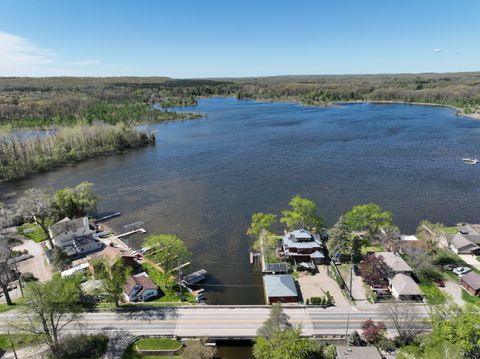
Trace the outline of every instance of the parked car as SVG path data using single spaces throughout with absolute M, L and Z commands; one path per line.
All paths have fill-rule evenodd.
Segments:
M 469 273 L 471 270 L 471 268 L 467 267 L 458 267 L 453 270 L 453 273 L 457 274 L 459 276 Z
M 439 287 L 445 287 L 445 284 L 443 280 L 439 278 L 436 278 L 433 280 L 435 284 Z
M 446 264 L 448 265 L 444 265 L 443 267 L 445 270 L 452 271 L 455 269 L 455 265 L 451 264 Z

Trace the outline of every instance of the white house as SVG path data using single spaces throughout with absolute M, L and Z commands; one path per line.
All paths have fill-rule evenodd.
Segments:
M 49 227 L 49 234 L 52 239 L 53 244 L 61 249 L 71 256 L 76 255 L 80 255 L 98 250 L 103 248 L 103 243 L 94 238 L 95 230 L 91 228 L 87 217 L 71 219 L 67 217 Z
M 158 287 L 150 278 L 145 272 L 143 272 L 138 274 L 130 276 L 127 281 L 124 287 L 124 295 L 127 301 L 132 302 L 142 301 L 146 301 L 157 296 L 158 294 Z

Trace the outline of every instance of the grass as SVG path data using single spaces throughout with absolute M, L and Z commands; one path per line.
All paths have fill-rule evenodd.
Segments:
M 366 246 L 362 245 L 361 250 L 362 257 L 363 255 L 364 257 L 367 253 L 372 252 L 381 252 L 384 250 L 382 246 L 377 245 L 377 246 L 372 245 Z
M 35 340 L 35 336 L 34 336 L 30 334 L 11 334 L 11 339 L 15 346 L 15 349 L 27 346 L 33 344 Z M 0 348 L 1 348 L 5 350 L 9 350 L 11 349 L 11 345 L 10 340 L 8 334 L 0 334 Z
M 143 338 L 138 340 L 134 343 L 134 347 L 143 350 L 176 350 L 182 347 L 182 343 L 176 339 L 168 338 Z
M 444 233 L 449 234 L 457 234 L 458 230 L 459 229 L 455 226 L 451 227 L 443 227 L 442 230 Z
M 15 300 L 13 305 L 8 305 L 4 303 L 0 303 L 0 313 L 6 312 L 17 308 L 22 305 L 24 305 L 25 301 L 24 298 L 19 298 Z
M 38 224 L 32 223 L 26 223 L 21 226 L 17 227 L 17 232 L 22 235 L 38 243 L 39 243 L 45 240 L 46 236 L 44 232 Z M 29 233 L 24 233 L 25 228 L 26 229 L 33 229 L 33 232 Z
M 424 282 L 419 284 L 419 286 L 422 292 L 426 297 L 430 304 L 442 304 L 446 302 L 447 298 L 445 294 L 438 288 L 436 284 L 429 282 Z
M 462 288 L 462 298 L 465 302 L 473 304 L 480 305 L 480 298 L 476 296 L 472 296 L 472 295 Z
M 142 355 L 135 351 L 131 345 L 125 352 L 122 357 L 122 359 L 179 359 L 183 357 L 181 356 L 173 356 L 153 355 Z
M 164 294 L 163 296 L 154 300 L 148 303 L 159 302 L 180 302 L 177 293 L 177 286 L 173 284 L 171 276 L 156 270 L 153 266 L 148 263 L 144 263 L 143 265 L 148 274 L 153 281 L 161 290 Z M 186 290 L 183 290 L 183 299 L 191 303 L 195 302 L 195 299 L 191 293 Z

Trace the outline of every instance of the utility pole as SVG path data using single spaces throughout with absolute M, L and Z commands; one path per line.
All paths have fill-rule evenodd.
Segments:
M 180 294 L 180 302 L 184 301 L 183 300 L 182 292 L 181 277 L 181 264 L 180 259 L 179 257 L 177 261 L 178 267 L 178 282 Z
M 352 295 L 352 282 L 353 262 L 353 252 L 351 252 L 350 261 L 350 286 L 349 290 L 350 296 L 350 300 L 351 302 L 353 298 Z M 347 318 L 346 337 L 346 346 L 348 349 L 349 345 L 349 340 L 348 334 L 349 330 L 350 310 L 350 303 L 349 303 L 347 311 Z

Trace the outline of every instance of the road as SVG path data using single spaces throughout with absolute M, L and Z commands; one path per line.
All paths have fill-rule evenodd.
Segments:
M 77 324 L 66 327 L 70 331 L 82 330 L 93 332 L 114 332 L 123 331 L 135 335 L 176 335 L 182 337 L 197 337 L 201 336 L 214 337 L 245 338 L 254 337 L 257 330 L 267 318 L 269 314 L 269 307 L 231 307 L 203 306 L 201 307 L 179 307 L 155 308 L 143 310 L 118 312 L 102 312 L 86 313 Z M 362 321 L 366 319 L 384 320 L 388 328 L 390 323 L 377 312 L 338 311 L 333 308 L 328 309 L 296 307 L 285 307 L 285 311 L 293 324 L 302 326 L 303 334 L 308 336 L 337 335 L 345 334 L 347 323 L 347 317 L 350 316 L 350 330 L 359 329 Z M 23 319 L 18 313 L 7 312 L 0 315 L 0 332 L 5 332 L 11 328 L 10 323 Z M 417 321 L 419 327 L 426 328 L 422 318 Z M 419 315 L 423 318 L 427 316 L 423 310 Z

